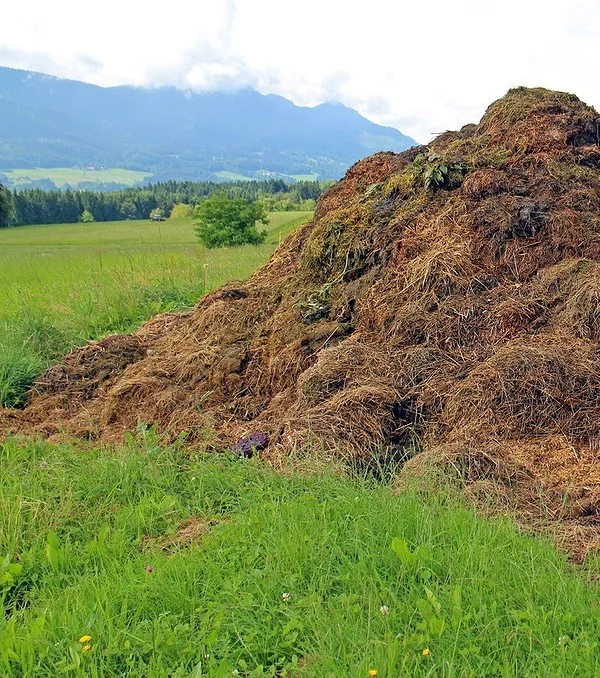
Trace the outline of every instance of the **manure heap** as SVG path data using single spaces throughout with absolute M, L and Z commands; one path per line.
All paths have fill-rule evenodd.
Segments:
M 547 516 L 569 524 L 588 544 L 595 539 L 600 497 L 600 116 L 572 94 L 519 87 L 491 105 L 479 124 L 442 134 L 430 144 L 398 154 L 379 153 L 358 163 L 319 200 L 313 221 L 289 237 L 249 282 L 228 285 L 203 298 L 192 312 L 159 316 L 131 335 L 109 337 L 74 351 L 38 379 L 24 411 L 0 411 L 0 431 L 118 441 L 142 421 L 175 438 L 184 432 L 190 444 L 199 443 L 213 430 L 215 447 L 224 449 L 247 435 L 261 433 L 262 456 L 271 457 L 312 447 L 325 455 L 357 460 L 374 454 L 411 458 L 406 466 L 417 472 L 428 458 L 458 472 L 472 490 L 485 496 L 492 485 L 533 515 L 542 503 Z

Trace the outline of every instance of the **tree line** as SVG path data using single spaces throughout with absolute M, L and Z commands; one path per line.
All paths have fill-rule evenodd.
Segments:
M 165 216 L 169 216 L 177 205 L 197 205 L 204 199 L 216 193 L 223 193 L 230 198 L 242 198 L 248 201 L 262 200 L 268 211 L 299 209 L 312 209 L 316 200 L 330 182 L 304 181 L 288 183 L 280 179 L 271 179 L 264 181 L 241 181 L 224 183 L 208 181 L 167 181 L 110 192 L 70 189 L 64 190 L 20 189 L 10 190 L 0 185 L 0 227 L 15 226 L 30 224 L 73 223 L 84 221 L 110 221 L 146 219 L 158 210 Z

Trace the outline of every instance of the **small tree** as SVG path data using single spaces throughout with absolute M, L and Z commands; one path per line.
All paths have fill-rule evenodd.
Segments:
M 84 209 L 81 215 L 80 220 L 82 223 L 91 223 L 95 221 L 94 215 L 88 210 Z
M 196 207 L 196 223 L 194 230 L 200 240 L 206 247 L 211 248 L 249 244 L 260 244 L 265 241 L 267 234 L 266 230 L 257 231 L 256 223 L 268 224 L 267 214 L 262 203 L 258 201 L 250 202 L 242 198 L 230 198 L 224 193 L 212 195 Z
M 133 220 L 139 217 L 138 215 L 136 206 L 131 199 L 126 199 L 121 203 L 120 208 L 120 214 L 121 218 L 128 220 Z
M 182 203 L 174 204 L 170 214 L 170 219 L 187 218 L 192 217 L 194 209 L 192 205 Z

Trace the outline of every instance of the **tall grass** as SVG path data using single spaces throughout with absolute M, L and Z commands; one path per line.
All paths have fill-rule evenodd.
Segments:
M 448 491 L 424 497 L 410 492 L 398 497 L 382 484 L 321 473 L 301 476 L 276 474 L 258 462 L 214 457 L 192 457 L 175 447 L 163 449 L 151 431 L 142 431 L 122 449 L 102 450 L 10 441 L 0 447 L 0 555 L 0 658 L 0 676 L 94 675 L 99 676 L 365 676 L 370 668 L 385 676 L 598 676 L 600 671 L 600 614 L 596 568 L 587 579 L 571 571 L 565 559 L 546 542 L 519 533 L 508 521 L 483 522 Z
M 0 404 L 15 406 L 22 404 L 27 388 L 39 372 L 74 346 L 110 333 L 131 331 L 148 318 L 160 312 L 189 308 L 205 293 L 232 279 L 245 279 L 269 257 L 280 237 L 308 219 L 310 213 L 272 213 L 268 243 L 263 245 L 208 251 L 197 244 L 190 220 L 171 220 L 157 224 L 152 222 L 124 222 L 24 227 L 0 231 L 0 390 Z

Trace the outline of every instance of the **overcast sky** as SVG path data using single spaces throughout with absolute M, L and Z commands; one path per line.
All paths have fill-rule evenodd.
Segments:
M 133 0 L 106 0 L 88 3 L 81 0 L 19 0 L 4 4 L 0 21 L 0 65 L 39 71 L 103 85 L 174 85 L 187 89 L 218 89 L 249 85 L 262 92 L 279 94 L 305 106 L 327 101 L 342 101 L 376 122 L 391 125 L 425 143 L 432 135 L 479 119 L 488 104 L 515 85 L 541 86 L 574 92 L 585 101 L 600 108 L 600 0 L 427 0 L 371 0 L 355 3 L 348 0 L 171 0 L 161 3 Z

